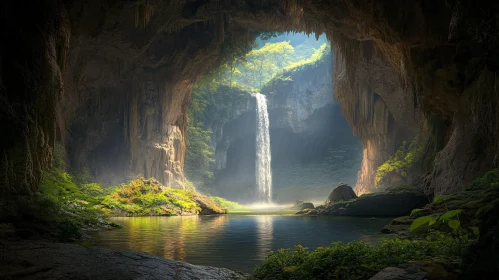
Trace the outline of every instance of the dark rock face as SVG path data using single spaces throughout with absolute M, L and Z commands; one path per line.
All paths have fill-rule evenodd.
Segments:
M 499 200 L 496 199 L 494 202 L 490 203 L 490 207 L 482 217 L 480 217 L 483 221 L 480 227 L 480 238 L 477 244 L 473 245 L 465 254 L 463 258 L 463 267 L 466 269 L 460 279 L 486 279 L 492 275 L 497 275 L 499 272 L 499 260 L 498 256 L 499 248 Z
M 2 69 L 16 69 L 2 72 L 2 119 L 10 135 L 1 140 L 1 179 L 7 193 L 36 190 L 43 170 L 49 166 L 54 142 L 64 142 L 76 114 L 82 117 L 73 124 L 82 126 L 75 131 L 77 143 L 70 141 L 68 149 L 74 161 L 91 169 L 108 169 L 112 172 L 92 171 L 96 174 L 117 173 L 110 178 L 120 177 L 124 173 L 150 173 L 162 178 L 163 183 L 182 182 L 183 133 L 186 125 L 185 111 L 191 86 L 198 76 L 212 69 L 228 56 L 220 51 L 230 49 L 235 42 L 249 42 L 257 32 L 290 30 L 326 32 L 337 52 L 334 71 L 335 93 L 355 133 L 361 138 L 364 148 L 363 162 L 357 186 L 357 193 L 371 192 L 374 171 L 420 123 L 424 123 L 430 114 L 436 114 L 449 121 L 444 145 L 424 183 L 427 193 L 448 193 L 456 191 L 472 179 L 497 165 L 499 134 L 495 74 L 498 68 L 497 9 L 492 0 L 476 6 L 472 1 L 438 2 L 429 6 L 416 1 L 395 3 L 386 0 L 315 2 L 285 4 L 281 1 L 267 1 L 261 5 L 250 1 L 229 3 L 223 10 L 217 1 L 185 2 L 126 3 L 116 0 L 104 4 L 96 0 L 83 4 L 79 1 L 40 1 L 28 7 L 21 2 L 2 1 L 2 10 L 11 11 L 2 16 L 2 33 L 10 44 L 1 47 Z M 153 72 L 158 85 L 157 99 L 145 98 L 143 72 Z M 26 26 L 22 35 L 11 26 Z M 20 11 L 28 17 L 15 17 Z M 95 104 L 85 109 L 87 101 Z M 40 31 L 31 26 L 44 26 Z
M 357 196 L 353 190 L 349 185 L 345 184 L 339 184 L 331 193 L 326 201 L 327 205 L 338 202 L 343 201 L 345 201 L 357 198 Z
M 231 271 L 227 269 L 193 265 L 183 262 L 164 259 L 146 253 L 126 251 L 117 251 L 96 247 L 84 247 L 73 244 L 51 243 L 26 241 L 21 243 L 2 243 L 2 256 L 0 263 L 2 270 L 2 277 L 25 279 L 100 279 L 104 280 L 111 279 L 152 279 L 219 280 L 232 280 L 241 279 L 247 275 Z
M 416 188 L 406 189 L 401 190 L 393 189 L 383 192 L 363 195 L 352 201 L 334 203 L 320 210 L 320 214 L 336 216 L 361 216 L 368 217 L 391 216 L 401 216 L 408 215 L 414 208 L 420 208 L 429 203 L 429 198 Z

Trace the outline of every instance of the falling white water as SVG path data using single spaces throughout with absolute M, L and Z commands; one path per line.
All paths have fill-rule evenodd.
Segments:
M 259 93 L 255 93 L 257 108 L 256 139 L 256 182 L 259 193 L 259 203 L 271 203 L 272 191 L 271 157 L 270 148 L 269 119 L 267 108 L 267 103 L 266 96 Z

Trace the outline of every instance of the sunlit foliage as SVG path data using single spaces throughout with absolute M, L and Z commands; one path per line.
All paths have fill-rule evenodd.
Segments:
M 160 183 L 153 179 L 148 179 L 138 178 L 127 184 L 123 184 L 115 188 L 115 191 L 109 195 L 105 196 L 101 203 L 104 209 L 109 215 L 124 216 L 137 216 L 164 215 L 168 216 L 173 215 L 177 215 L 186 212 L 195 214 L 201 210 L 194 200 L 194 192 L 190 191 L 163 187 Z
M 392 173 L 395 173 L 403 177 L 407 177 L 410 170 L 418 163 L 423 159 L 424 146 L 420 144 L 418 135 L 411 142 L 407 148 L 407 143 L 404 141 L 395 154 L 380 166 L 378 168 L 376 173 L 375 182 L 376 186 L 378 187 L 383 184 L 387 176 Z
M 213 177 L 212 166 L 214 159 L 213 144 L 211 140 L 213 134 L 212 130 L 216 123 L 224 123 L 233 119 L 237 110 L 248 97 L 249 92 L 258 92 L 264 85 L 278 74 L 286 70 L 313 63 L 321 58 L 328 46 L 324 44 L 317 49 L 312 46 L 316 46 L 308 41 L 297 47 L 300 53 L 295 55 L 295 48 L 287 41 L 264 43 L 245 54 L 237 53 L 231 61 L 224 62 L 218 71 L 205 76 L 196 82 L 192 92 L 192 102 L 188 110 L 189 120 L 189 125 L 187 130 L 185 164 L 184 168 L 186 177 L 198 187 L 202 187 L 204 183 L 210 183 Z M 267 39 L 278 36 L 275 34 L 269 34 Z
M 236 202 L 230 201 L 226 199 L 219 197 L 214 196 L 210 196 L 210 198 L 214 200 L 218 205 L 224 209 L 229 210 L 230 213 L 230 210 L 247 210 L 248 208 Z

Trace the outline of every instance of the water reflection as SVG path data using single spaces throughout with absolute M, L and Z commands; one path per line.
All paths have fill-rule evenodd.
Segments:
M 241 271 L 251 272 L 253 266 L 263 260 L 269 251 L 274 251 L 280 248 L 291 248 L 295 245 L 300 244 L 313 250 L 320 246 L 326 246 L 335 241 L 347 242 L 353 240 L 363 240 L 369 242 L 376 242 L 381 236 L 374 236 L 384 225 L 388 223 L 390 219 L 373 219 L 328 217 L 276 216 L 270 215 L 222 215 L 218 216 L 151 217 L 117 218 L 113 220 L 124 225 L 121 229 L 96 233 L 91 240 L 86 241 L 83 245 L 98 245 L 117 250 L 131 250 L 147 252 L 162 257 L 184 261 L 195 264 L 223 267 Z
M 264 259 L 267 254 L 268 254 L 272 247 L 273 233 L 273 216 L 262 215 L 260 216 L 256 216 L 257 226 L 257 233 L 258 231 L 257 239 L 258 259 Z

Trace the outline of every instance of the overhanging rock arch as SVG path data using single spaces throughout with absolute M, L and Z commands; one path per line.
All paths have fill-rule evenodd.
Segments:
M 228 60 L 232 54 L 242 53 L 257 33 L 268 31 L 325 32 L 336 50 L 335 91 L 354 130 L 364 143 L 364 161 L 359 177 L 358 192 L 370 192 L 376 167 L 390 156 L 402 140 L 410 139 L 414 130 L 420 126 L 431 132 L 431 117 L 435 115 L 449 123 L 442 137 L 444 144 L 423 184 L 429 193 L 446 193 L 455 191 L 475 177 L 497 165 L 499 130 L 496 87 L 497 51 L 496 5 L 490 0 L 477 5 L 471 1 L 395 1 L 381 0 L 289 1 L 153 1 L 45 1 L 2 1 L 1 9 L 14 11 L 2 17 L 1 30 L 9 44 L 1 45 L 1 119 L 9 133 L 0 144 L 2 151 L 0 174 L 3 194 L 30 193 L 36 190 L 44 169 L 49 167 L 56 143 L 65 144 L 73 167 L 89 167 L 99 176 L 99 170 L 111 170 L 104 179 L 112 181 L 128 173 L 156 176 L 169 185 L 181 185 L 185 128 L 188 122 L 185 112 L 192 85 L 198 77 Z

